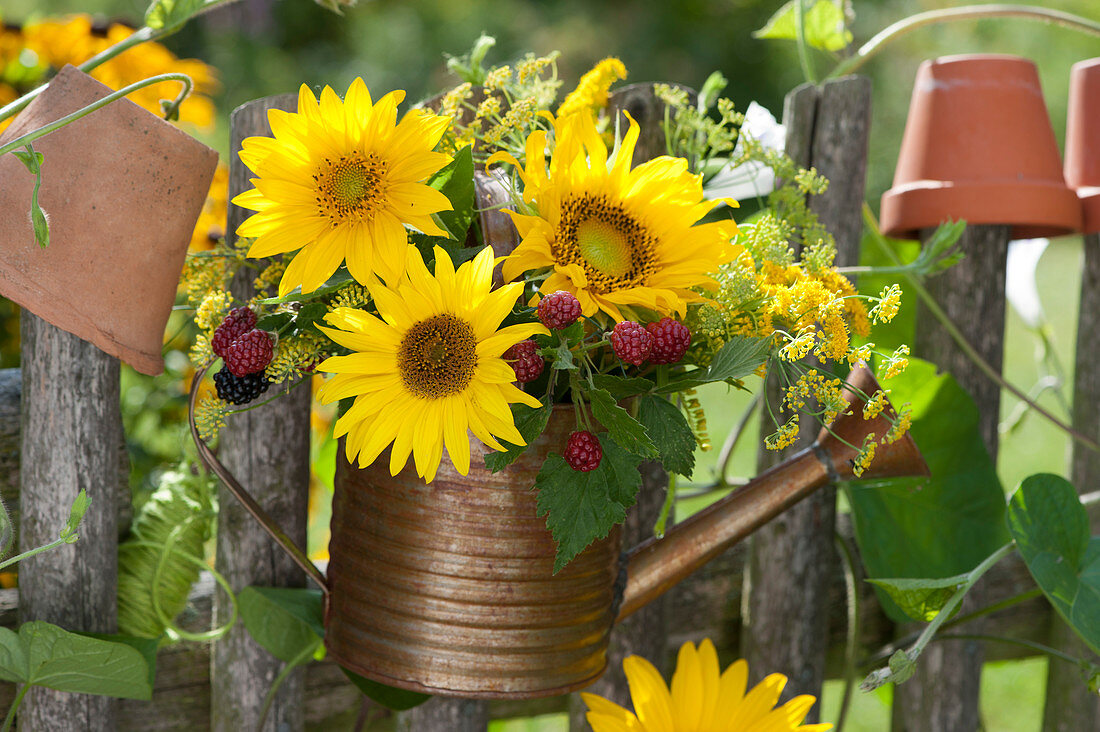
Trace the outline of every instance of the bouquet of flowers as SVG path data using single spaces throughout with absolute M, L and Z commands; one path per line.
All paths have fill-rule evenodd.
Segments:
M 558 544 L 557 569 L 623 519 L 639 488 L 641 460 L 659 460 L 669 472 L 691 476 L 697 446 L 710 447 L 695 388 L 716 381 L 744 390 L 747 378 L 774 370 L 784 387 L 783 405 L 768 405 L 774 428 L 765 443 L 776 450 L 794 442 L 802 418 L 829 424 L 846 406 L 843 379 L 828 370 L 872 358 L 869 327 L 896 314 L 901 291 L 893 285 L 876 297 L 862 297 L 833 265 L 834 244 L 805 201 L 828 184 L 743 130 L 744 119 L 720 93 L 723 79 L 713 75 L 696 98 L 680 87 L 654 86 L 665 111 L 666 154 L 636 164 L 640 127 L 629 115 L 608 112 L 609 88 L 627 72 L 616 58 L 600 62 L 559 105 L 555 54 L 488 69 L 481 66 L 491 40 L 482 38 L 469 55 L 449 63 L 462 82 L 427 106 L 413 108 L 398 120 L 399 90 L 374 99 L 361 79 L 342 97 L 326 86 L 318 98 L 303 85 L 296 113 L 270 111 L 272 136 L 245 139 L 240 158 L 257 177 L 233 203 L 256 212 L 238 228 L 239 241 L 191 256 L 185 276 L 200 330 L 192 357 L 199 368 L 225 361 L 214 377 L 217 393 L 201 400 L 193 416 L 204 438 L 211 439 L 234 407 L 257 398 L 273 383 L 291 384 L 315 370 L 331 376 L 318 391 L 321 403 L 342 402 L 334 434 L 345 439 L 346 459 L 363 467 L 383 458 L 394 475 L 411 460 L 422 479 L 432 482 L 444 457 L 464 476 L 471 468 L 470 435 L 492 448 L 484 463 L 494 473 L 510 465 L 545 429 L 555 404 L 571 405 L 577 423 L 561 453 L 551 453 L 538 475 L 539 509 Z M 783 181 L 751 222 L 734 223 L 735 199 L 708 196 L 707 180 L 750 162 Z M 518 231 L 518 246 L 498 253 L 480 223 L 474 177 L 488 177 L 508 193 L 502 206 Z M 888 434 L 870 436 L 857 448 L 856 474 L 872 460 L 876 445 L 900 438 L 910 421 L 903 406 Z M 241 267 L 254 268 L 256 298 L 235 304 L 226 284 Z M 887 402 L 883 392 L 866 395 L 865 419 L 877 416 Z M 905 348 L 882 356 L 889 376 L 905 366 Z

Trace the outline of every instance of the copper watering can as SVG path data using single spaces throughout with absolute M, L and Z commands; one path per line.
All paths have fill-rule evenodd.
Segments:
M 552 571 L 556 545 L 536 510 L 535 477 L 550 450 L 561 451 L 574 422 L 572 405 L 556 407 L 546 430 L 513 465 L 492 475 L 478 458 L 491 450 L 473 438 L 470 473 L 462 477 L 445 459 L 433 484 L 424 484 L 411 465 L 391 478 L 385 454 L 365 470 L 350 466 L 339 449 L 327 579 L 257 505 L 192 430 L 202 459 L 325 593 L 325 642 L 330 658 L 357 673 L 391 686 L 433 694 L 479 698 L 530 698 L 562 694 L 588 685 L 603 674 L 611 626 L 656 598 L 710 560 L 822 486 L 853 478 L 852 461 L 866 433 L 885 434 L 890 425 L 884 417 L 862 420 L 862 399 L 850 394 L 850 408 L 813 444 L 713 505 L 671 528 L 663 539 L 651 539 L 623 554 L 619 526 L 588 548 L 555 576 Z M 926 463 L 909 435 L 881 449 L 863 479 L 929 475 Z M 868 396 L 879 389 L 870 371 L 862 366 L 853 371 L 847 383 Z

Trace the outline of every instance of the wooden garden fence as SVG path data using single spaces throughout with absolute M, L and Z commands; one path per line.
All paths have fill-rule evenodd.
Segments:
M 19 569 L 19 589 L 0 590 L 0 625 L 43 619 L 76 630 L 115 632 L 118 541 L 128 525 L 130 513 L 119 399 L 119 362 L 98 349 L 23 312 L 21 369 L 0 372 L 0 492 L 17 519 L 21 550 L 49 542 L 81 487 L 94 499 L 76 544 L 26 560 Z M 731 549 L 613 633 L 608 674 L 591 690 L 628 704 L 620 659 L 633 652 L 648 657 L 665 670 L 682 641 L 709 635 L 726 657 L 745 656 L 756 679 L 776 670 L 789 676 L 788 692 L 821 695 L 822 681 L 842 675 L 848 600 L 833 535 L 852 543 L 852 524 L 835 510 L 835 490 L 826 489 L 789 511 L 744 544 Z M 159 655 L 152 702 L 123 701 L 34 689 L 20 710 L 20 730 L 256 730 L 265 693 L 283 665 L 253 641 L 241 624 L 214 644 L 184 643 L 164 648 Z M 837 240 L 838 265 L 857 263 L 871 108 L 870 82 L 862 77 L 849 77 L 791 91 L 784 108 L 788 155 L 830 179 L 830 189 L 810 203 Z M 309 392 L 301 388 L 276 404 L 236 416 L 223 433 L 220 456 L 294 540 L 304 545 L 309 467 Z M 933 644 L 919 661 L 917 676 L 895 692 L 893 728 L 896 732 L 971 732 L 979 728 L 978 681 L 982 662 L 1028 654 L 1026 648 L 957 641 Z M 930 290 L 987 361 L 999 368 L 1003 351 L 1004 275 L 1009 230 L 1007 226 L 971 226 L 963 237 L 964 263 L 929 282 Z M 364 721 L 368 704 L 333 663 L 321 661 L 294 672 L 280 689 L 264 730 L 355 729 Z M 217 568 L 235 590 L 251 585 L 303 587 L 307 579 L 223 489 L 217 531 Z M 1074 427 L 1089 436 L 1100 438 L 1100 410 L 1100 236 L 1086 238 L 1074 391 Z M 481 732 L 490 719 L 570 711 L 571 729 L 586 729 L 576 694 L 524 702 L 439 699 L 391 718 L 392 728 L 447 732 Z M 933 319 L 921 313 L 914 353 L 949 369 L 978 402 L 986 446 L 996 455 L 1000 391 L 969 362 Z M 1097 703 L 1069 664 L 1050 664 L 1044 730 L 1096 730 Z M 1064 647 L 1077 643 L 1041 598 L 983 617 L 983 632 Z M 294 108 L 292 94 L 247 103 L 231 115 L 230 197 L 247 187 L 247 172 L 236 157 L 244 136 L 268 134 L 266 110 Z M 867 583 L 858 583 L 862 659 L 881 651 L 912 630 L 886 619 Z M 986 605 L 1034 586 L 1023 563 L 1016 558 L 997 564 L 967 601 Z M 656 126 L 664 112 L 645 86 L 634 86 L 612 98 L 646 128 L 639 153 L 652 155 L 657 148 Z M 227 600 L 207 574 L 194 588 L 183 624 L 204 630 L 227 619 Z M 660 468 L 649 467 L 638 509 L 627 526 L 628 546 L 646 534 L 662 501 Z M 1093 486 L 1100 477 L 1100 455 L 1076 450 L 1070 476 L 1077 486 Z M 14 685 L 0 683 L 0 712 L 12 703 Z M 249 298 L 251 283 L 240 279 L 233 287 L 238 299 Z M 231 205 L 227 231 L 232 232 L 245 213 Z M 777 456 L 761 456 L 760 469 Z

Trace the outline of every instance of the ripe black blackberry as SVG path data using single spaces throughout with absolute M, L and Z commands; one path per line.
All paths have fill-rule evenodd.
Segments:
M 268 389 L 269 383 L 264 372 L 251 373 L 241 377 L 235 376 L 225 366 L 213 376 L 218 397 L 229 404 L 238 405 L 246 404 L 257 398 Z

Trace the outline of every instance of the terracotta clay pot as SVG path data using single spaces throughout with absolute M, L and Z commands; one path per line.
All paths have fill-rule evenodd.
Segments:
M 918 71 L 892 188 L 882 196 L 881 223 L 884 234 L 914 239 L 920 229 L 937 226 L 949 219 L 963 219 L 972 224 L 1012 224 L 1014 238 L 1054 236 L 1076 231 L 1081 225 L 1081 212 L 1076 195 L 1064 182 L 1059 153 L 1042 95 L 1036 67 L 1027 59 L 1005 55 L 962 55 L 923 62 Z
M 1083 233 L 1088 234 L 1100 232 L 1100 57 L 1077 63 L 1072 67 L 1067 119 L 1065 160 L 1064 173 L 1067 184 L 1076 190 L 1083 210 Z
M 0 157 L 0 293 L 50 323 L 84 339 L 149 375 L 163 372 L 163 334 L 173 304 L 191 233 L 203 205 L 217 162 L 217 153 L 178 129 L 127 100 L 120 100 L 35 141 L 34 148 L 45 156 L 39 200 L 50 219 L 50 245 L 43 249 L 36 243 L 28 214 L 34 179 L 13 155 Z M 52 80 L 47 89 L 17 117 L 0 138 L 6 143 L 108 95 L 112 90 L 69 65 Z

